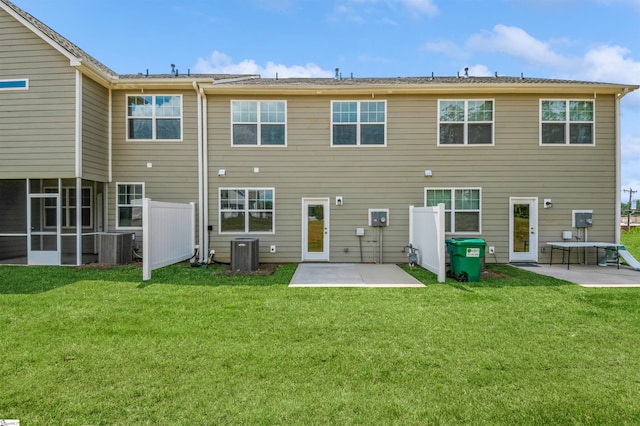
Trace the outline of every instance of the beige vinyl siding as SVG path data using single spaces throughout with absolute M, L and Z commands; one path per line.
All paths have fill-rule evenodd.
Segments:
M 299 96 L 286 98 L 288 114 L 288 147 L 230 147 L 230 97 L 209 97 L 210 224 L 214 226 L 212 245 L 220 259 L 228 256 L 230 239 L 247 234 L 221 235 L 218 231 L 218 188 L 275 187 L 275 235 L 259 234 L 261 261 L 300 261 L 302 236 L 302 197 L 330 198 L 330 222 L 331 262 L 360 261 L 359 241 L 355 234 L 355 227 L 365 227 L 363 241 L 364 261 L 372 261 L 377 235 L 374 228 L 367 227 L 367 209 L 372 208 L 388 208 L 390 225 L 383 230 L 384 262 L 407 261 L 401 250 L 408 242 L 409 205 L 423 206 L 425 188 L 482 188 L 481 237 L 495 247 L 498 261 L 508 262 L 509 232 L 509 197 L 539 197 L 539 247 L 544 249 L 546 241 L 558 241 L 562 230 L 571 228 L 571 209 L 594 209 L 594 227 L 589 230 L 589 240 L 613 241 L 615 229 L 615 116 L 613 96 L 600 96 L 595 100 L 596 118 L 596 146 L 539 146 L 539 101 L 547 97 L 564 98 L 557 93 L 545 95 L 498 95 L 489 97 L 495 101 L 495 146 L 437 146 L 438 99 L 486 99 L 486 96 L 387 96 L 387 147 L 330 147 L 330 104 L 332 100 L 351 99 L 355 97 Z M 553 209 L 542 209 L 543 198 L 553 199 Z M 593 98 L 593 94 L 573 94 L 566 99 Z M 335 206 L 335 196 L 344 196 L 344 206 Z M 226 168 L 227 176 L 223 178 L 216 176 L 219 168 Z M 277 254 L 268 253 L 270 244 L 277 245 Z M 424 169 L 433 170 L 433 178 L 424 177 Z M 544 260 L 546 253 L 540 253 L 540 260 Z
M 29 91 L 0 91 L 0 178 L 21 178 L 26 176 L 42 178 L 66 176 L 71 178 L 75 173 L 75 70 L 69 66 L 69 60 L 2 10 L 0 10 L 0 79 L 29 79 Z
M 107 89 L 88 78 L 83 77 L 82 112 L 83 117 L 82 126 L 82 177 L 87 179 L 105 182 L 108 178 L 108 113 L 109 106 Z
M 115 212 L 116 183 L 129 182 L 140 182 L 145 184 L 145 197 L 158 201 L 183 203 L 198 202 L 198 154 L 197 97 L 194 91 L 177 91 L 173 90 L 153 91 L 145 90 L 144 95 L 182 95 L 183 131 L 183 140 L 178 142 L 136 141 L 126 141 L 126 95 L 140 93 L 135 91 L 112 91 L 113 117 L 113 180 L 109 187 L 109 229 L 114 230 L 116 225 Z M 151 163 L 152 167 L 148 168 L 146 163 Z

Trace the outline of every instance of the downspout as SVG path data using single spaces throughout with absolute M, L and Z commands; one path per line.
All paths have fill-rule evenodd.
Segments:
M 113 183 L 113 129 L 112 131 L 113 123 L 113 97 L 112 88 L 110 87 L 108 91 L 108 135 L 107 133 L 108 141 L 108 183 Z M 104 185 L 103 192 L 103 231 L 108 233 L 109 229 L 108 211 L 109 213 L 108 199 L 108 192 L 109 184 Z
M 620 107 L 620 100 L 629 92 L 626 87 L 621 93 L 616 95 L 615 100 L 615 157 L 616 171 L 615 194 L 615 229 L 614 240 L 616 244 L 620 244 L 620 228 L 621 206 L 621 130 Z
M 204 238 L 201 246 L 204 259 L 208 259 L 209 251 L 209 202 L 208 179 L 208 101 L 203 89 L 200 87 L 200 93 L 202 100 L 203 115 L 202 116 L 202 149 L 203 155 L 202 159 L 203 177 L 203 232 Z
M 193 86 L 197 96 L 198 136 L 198 234 L 197 243 L 200 247 L 198 261 L 199 263 L 203 263 L 204 259 L 203 253 L 204 249 L 203 245 L 204 237 L 204 207 L 203 178 L 203 147 L 202 141 L 203 137 L 202 126 L 202 98 L 198 84 L 194 80 Z
M 76 210 L 76 265 L 82 265 L 82 210 L 81 206 L 82 200 L 82 182 L 83 166 L 82 162 L 83 156 L 82 147 L 82 136 L 83 124 L 82 120 L 83 114 L 82 110 L 83 90 L 82 80 L 84 75 L 78 70 L 76 70 L 76 103 L 75 148 L 75 166 L 76 188 L 75 206 Z
M 108 93 L 108 181 L 110 184 L 113 180 L 113 155 L 112 151 L 113 145 L 113 131 L 112 133 L 113 119 L 112 108 L 113 104 L 112 95 L 112 88 L 109 88 Z

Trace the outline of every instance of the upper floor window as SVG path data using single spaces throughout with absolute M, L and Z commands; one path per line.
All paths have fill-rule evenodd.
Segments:
M 438 145 L 494 145 L 494 100 L 439 100 L 439 112 Z
M 436 206 L 442 202 L 445 206 L 445 232 L 452 233 L 481 233 L 481 188 L 425 188 L 425 206 L 429 207 Z
M 286 146 L 286 101 L 232 101 L 232 144 L 240 146 L 243 145 L 250 145 Z
M 151 140 L 158 141 L 169 140 L 173 141 L 178 140 L 182 140 L 182 96 L 178 95 L 128 95 L 127 100 L 127 140 Z
M 220 189 L 220 216 L 219 229 L 221 233 L 274 233 L 274 189 L 268 188 L 229 188 L 227 189 Z
M 28 79 L 18 79 L 16 80 L 0 80 L 0 90 L 28 90 L 29 86 L 29 82 Z
M 571 144 L 594 145 L 594 102 L 590 100 L 542 100 L 540 108 L 541 127 L 540 134 L 540 143 L 546 145 L 564 145 Z
M 386 145 L 386 101 L 332 101 L 332 146 L 377 145 L 382 146 Z
M 117 183 L 116 205 L 117 207 L 116 228 L 142 228 L 142 215 L 144 192 L 144 183 Z

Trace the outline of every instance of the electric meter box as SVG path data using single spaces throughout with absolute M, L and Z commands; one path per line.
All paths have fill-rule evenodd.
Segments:
M 381 210 L 369 209 L 369 226 L 376 227 L 381 227 L 388 226 L 388 210 L 384 210 L 380 209 Z
M 574 228 L 585 228 L 592 227 L 593 222 L 592 215 L 592 211 L 574 211 Z

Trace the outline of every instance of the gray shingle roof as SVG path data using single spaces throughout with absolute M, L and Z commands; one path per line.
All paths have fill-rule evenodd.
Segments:
M 447 85 L 490 85 L 501 84 L 508 85 L 535 84 L 546 85 L 550 84 L 567 85 L 609 85 L 616 86 L 616 84 L 584 81 L 540 78 L 500 76 L 496 77 L 465 77 L 436 76 L 432 77 L 404 77 L 382 78 L 344 78 L 340 79 L 332 78 L 285 78 L 281 79 L 269 78 L 257 78 L 218 84 L 229 84 L 245 86 L 301 86 L 350 87 L 367 86 L 371 87 L 382 86 Z
M 246 78 L 259 78 L 259 75 L 229 74 L 203 74 L 179 73 L 177 76 L 173 74 L 149 74 L 139 73 L 137 74 L 122 74 L 118 75 L 119 80 L 126 80 L 133 79 L 137 80 L 144 79 L 187 79 L 191 80 L 196 79 L 207 79 L 216 81 L 245 79 Z

